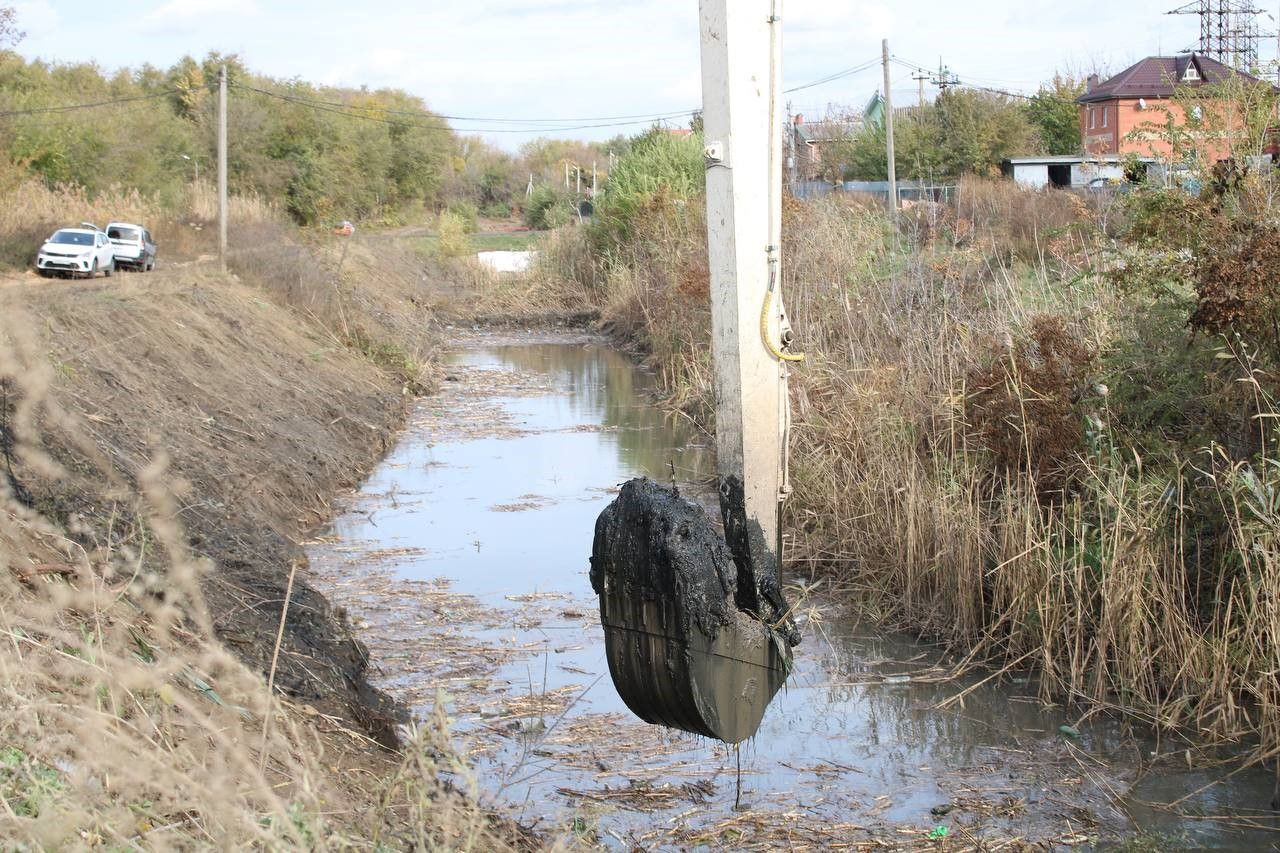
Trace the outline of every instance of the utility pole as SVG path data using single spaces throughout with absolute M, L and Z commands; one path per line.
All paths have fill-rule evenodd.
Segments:
M 882 43 L 882 57 L 884 80 L 884 106 L 886 135 L 887 173 L 889 189 L 888 204 L 890 215 L 896 219 L 898 204 L 895 153 L 894 126 L 893 121 L 894 117 L 891 92 L 890 58 L 888 40 L 884 39 Z
M 218 251 L 220 270 L 226 273 L 228 204 L 227 171 L 227 76 L 226 65 L 221 65 L 219 73 L 218 127 L 217 147 L 218 167 Z
M 949 88 L 960 84 L 959 78 L 944 65 L 941 56 L 939 59 L 939 70 L 933 82 L 941 91 L 945 92 Z
M 745 486 L 745 507 L 729 508 L 722 497 L 722 514 L 745 511 L 747 526 L 756 526 L 763 535 L 751 543 L 752 554 L 734 554 L 758 567 L 777 567 L 782 448 L 780 415 L 786 404 L 784 392 L 785 365 L 772 356 L 764 339 L 779 341 L 782 309 L 774 298 L 762 331 L 761 311 L 771 297 L 779 275 L 781 200 L 781 139 L 776 131 L 781 103 L 779 63 L 780 29 L 776 0 L 701 0 L 704 122 L 706 144 L 708 228 L 712 313 L 712 349 L 717 389 L 717 465 L 722 494 L 731 481 Z
M 789 334 L 778 290 L 780 279 L 782 164 L 781 0 L 700 0 L 701 48 L 713 358 L 716 394 L 716 454 L 721 513 L 729 546 L 740 573 L 751 572 L 758 583 L 781 580 L 781 506 L 789 490 L 784 469 L 788 417 L 787 363 L 799 357 L 782 353 Z M 731 713 L 752 732 L 782 680 L 763 682 L 757 667 L 739 667 L 733 676 L 746 669 L 750 677 L 723 693 L 736 699 L 723 713 Z M 782 649 L 760 649 L 757 664 L 776 669 Z
M 912 79 L 918 82 L 918 104 L 921 114 L 923 114 L 926 99 L 925 92 L 925 82 L 929 79 L 929 75 L 921 70 L 912 76 Z

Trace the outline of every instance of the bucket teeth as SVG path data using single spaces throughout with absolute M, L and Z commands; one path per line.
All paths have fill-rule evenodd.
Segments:
M 590 580 L 598 595 L 611 675 L 621 698 L 643 720 L 735 744 L 754 734 L 771 699 L 784 683 L 791 664 L 790 638 L 752 613 L 738 609 L 739 571 L 727 546 L 702 508 L 648 479 L 636 479 L 624 485 L 619 496 L 597 519 Z

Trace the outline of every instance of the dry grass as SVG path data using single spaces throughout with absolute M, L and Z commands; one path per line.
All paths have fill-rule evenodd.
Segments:
M 527 326 L 579 324 L 595 316 L 596 308 L 591 287 L 573 278 L 567 278 L 559 272 L 558 259 L 568 259 L 567 251 L 572 251 L 575 268 L 590 267 L 592 262 L 582 243 L 580 229 L 570 226 L 553 231 L 541 241 L 533 267 L 528 274 L 500 273 L 482 265 L 473 257 L 442 258 L 432 267 L 433 288 L 432 305 L 442 316 L 456 323 L 478 323 Z M 557 261 L 549 263 L 543 259 L 549 249 Z
M 0 264 L 16 267 L 30 266 L 41 242 L 59 227 L 71 227 L 87 221 L 104 228 L 109 221 L 141 222 L 151 230 L 165 258 L 196 257 L 216 250 L 217 199 L 214 187 L 206 182 L 192 185 L 185 200 L 175 209 L 167 208 L 135 189 L 115 188 L 92 196 L 79 186 L 50 187 L 38 181 L 28 179 L 14 184 L 0 193 Z M 255 196 L 234 196 L 228 201 L 231 225 L 252 225 L 260 223 L 282 223 L 282 218 L 276 210 Z
M 228 199 L 229 226 L 266 222 L 284 222 L 285 215 L 276 207 L 256 194 L 249 195 L 231 195 Z M 216 186 L 207 180 L 190 185 L 184 206 L 189 217 L 197 222 L 212 223 L 217 222 L 218 206 Z
M 5 377 L 4 443 L 6 472 L 18 471 L 24 479 L 6 478 L 0 495 L 0 834 L 11 842 L 40 849 L 73 847 L 339 849 L 377 845 L 474 849 L 503 848 L 513 837 L 436 781 L 438 770 L 458 771 L 443 719 L 434 719 L 414 732 L 400 758 L 387 755 L 342 719 L 271 694 L 261 675 L 248 669 L 218 641 L 204 590 L 220 568 L 193 553 L 181 522 L 189 505 L 162 454 L 139 471 L 119 467 L 58 393 L 59 374 L 50 363 L 29 357 L 37 343 L 9 325 L 0 341 L 0 374 Z M 78 477 L 33 436 L 37 423 L 67 434 L 114 498 L 110 518 L 96 517 L 87 503 L 61 521 L 17 500 L 45 501 L 34 483 Z M 276 603 L 276 618 L 289 609 Z
M 1265 452 L 1245 462 L 1211 447 L 1149 459 L 1117 425 L 1094 358 L 1133 338 L 1146 312 L 1099 281 L 1099 218 L 1071 194 L 1026 192 L 1001 182 L 965 182 L 955 206 L 916 209 L 895 232 L 877 209 L 840 197 L 788 208 L 785 219 L 784 294 L 807 361 L 793 373 L 793 498 L 789 505 L 790 558 L 804 570 L 825 571 L 873 616 L 947 641 L 976 660 L 1037 666 L 1047 695 L 1122 710 L 1159 725 L 1191 728 L 1218 739 L 1260 739 L 1264 755 L 1280 749 L 1280 692 L 1274 677 L 1280 640 L 1280 462 L 1272 433 Z M 616 332 L 643 345 L 675 403 L 707 421 L 711 411 L 703 248 L 698 215 L 656 210 L 604 281 L 605 316 Z M 1257 365 L 1243 364 L 1222 385 L 1256 385 L 1254 433 L 1273 432 L 1275 413 Z
M 267 219 L 234 231 L 233 278 L 221 278 L 202 262 L 180 263 L 163 272 L 91 282 L 14 284 L 0 293 L 0 835 L 31 848 L 503 849 L 536 844 L 439 781 L 440 774 L 467 779 L 442 715 L 413 727 L 390 752 L 392 712 L 362 681 L 367 657 L 323 599 L 301 579 L 289 583 L 302 556 L 296 542 L 327 513 L 327 497 L 355 483 L 384 450 L 403 416 L 405 395 L 429 382 L 437 338 L 418 268 L 354 242 L 313 242 Z

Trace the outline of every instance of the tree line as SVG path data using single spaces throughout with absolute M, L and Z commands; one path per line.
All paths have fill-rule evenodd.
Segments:
M 1077 99 L 1084 92 L 1084 82 L 1071 76 L 1058 75 L 1029 98 L 983 89 L 954 87 L 942 91 L 933 103 L 895 112 L 895 164 L 898 177 L 919 180 L 953 179 L 965 174 L 996 175 L 1004 158 L 1039 154 L 1064 155 L 1080 153 L 1082 146 Z M 838 145 L 829 179 L 882 180 L 887 178 L 885 130 L 882 124 L 868 124 Z
M 7 48 L 22 38 L 11 10 L 0 11 L 0 192 L 32 178 L 54 185 L 76 185 L 93 194 L 111 187 L 135 188 L 167 205 L 179 204 L 194 179 L 212 180 L 216 172 L 217 97 L 219 68 L 226 66 L 229 83 L 228 172 L 233 194 L 254 194 L 280 207 L 302 226 L 345 220 L 391 223 L 449 208 L 461 208 L 470 215 L 509 216 L 523 208 L 530 180 L 541 196 L 564 208 L 574 194 L 564 192 L 564 168 L 606 174 L 610 155 L 624 152 L 628 143 L 624 137 L 602 144 L 538 138 L 509 153 L 476 136 L 459 135 L 418 96 L 399 90 L 316 86 L 299 80 L 281 80 L 254 73 L 237 57 L 212 53 L 201 59 L 185 57 L 167 69 L 153 66 L 108 71 L 93 63 L 58 63 L 25 59 Z

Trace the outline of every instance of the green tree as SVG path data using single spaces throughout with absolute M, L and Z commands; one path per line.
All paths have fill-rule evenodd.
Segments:
M 1041 153 L 1042 147 L 1038 134 L 1015 99 L 1002 95 L 979 90 L 958 88 L 946 90 L 940 94 L 935 105 L 936 121 L 933 127 L 936 143 L 942 154 L 943 173 L 950 177 L 966 174 L 998 175 L 1001 162 L 1008 157 Z
M 1085 83 L 1073 77 L 1059 73 L 1055 75 L 1051 82 L 1042 86 L 1026 105 L 1027 116 L 1038 131 L 1046 152 L 1052 155 L 1072 155 L 1081 153 L 1083 146 L 1080 127 L 1080 109 L 1075 100 L 1084 93 Z
M 895 121 L 895 164 L 898 177 L 919 180 L 953 179 L 965 174 L 997 174 L 1002 160 L 1012 156 L 1039 153 L 1042 149 L 1040 138 L 1023 109 L 1009 96 L 973 89 L 948 89 L 939 95 L 934 104 L 913 111 L 913 116 Z M 885 130 L 874 125 L 863 129 L 838 150 L 845 167 L 845 178 L 852 180 L 884 180 L 887 176 Z
M 100 108 L 11 116 L 0 124 L 0 179 L 6 186 L 34 176 L 47 182 L 79 185 L 92 193 L 116 184 L 174 204 L 184 197 L 197 170 L 211 178 L 215 156 L 217 82 L 219 69 L 225 64 L 231 86 L 228 103 L 233 131 L 228 141 L 231 192 L 252 193 L 279 205 L 302 225 L 397 216 L 412 208 L 439 206 L 446 188 L 462 197 L 508 193 L 511 157 L 497 158 L 500 168 L 466 176 L 458 185 L 445 188 L 459 150 L 455 133 L 418 98 L 402 91 L 319 87 L 297 80 L 281 81 L 253 73 L 237 56 L 212 53 L 201 59 L 185 57 L 166 70 L 151 66 L 108 72 L 93 63 L 46 64 L 0 48 L 0 111 L 58 108 L 93 102 L 167 95 Z M 0 7 L 0 46 L 17 38 L 12 16 Z

